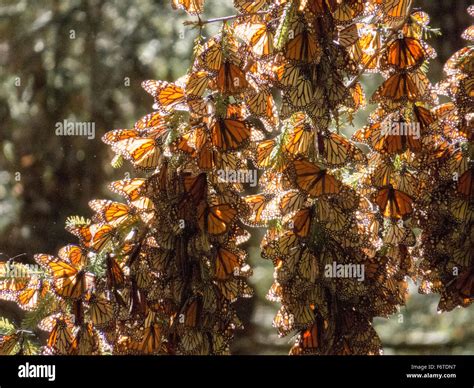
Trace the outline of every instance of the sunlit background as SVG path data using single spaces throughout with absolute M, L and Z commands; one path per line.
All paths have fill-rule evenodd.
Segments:
M 93 198 L 113 198 L 106 187 L 109 182 L 135 173 L 128 164 L 117 170 L 111 167 L 112 152 L 99 139 L 109 129 L 130 127 L 140 117 L 152 110 L 152 100 L 140 87 L 141 81 L 147 79 L 173 80 L 184 74 L 190 64 L 193 42 L 198 32 L 182 25 L 183 21 L 192 19 L 183 12 L 172 11 L 170 1 L 136 0 L 2 0 L 0 10 L 0 261 L 20 254 L 17 260 L 29 261 L 34 253 L 42 252 L 55 253 L 59 247 L 75 240 L 63 228 L 66 217 L 72 215 L 92 215 L 86 204 Z M 474 354 L 474 308 L 458 309 L 449 313 L 437 314 L 436 308 L 439 297 L 418 295 L 416 285 L 412 284 L 407 305 L 389 319 L 376 319 L 374 323 L 384 345 L 385 354 Z M 272 282 L 272 264 L 260 258 L 258 245 L 265 231 L 255 229 L 247 247 L 254 272 L 251 282 L 255 290 L 254 298 L 238 302 L 237 308 L 246 328 L 238 334 L 232 350 L 234 354 L 286 354 L 292 337 L 278 338 L 270 324 L 279 306 L 266 300 L 265 295 Z M 434 83 L 442 78 L 442 66 L 449 56 L 466 43 L 458 37 L 471 22 L 465 10 L 472 2 L 465 0 L 418 0 L 414 3 L 430 14 L 432 27 L 441 29 L 443 35 L 429 41 L 438 50 L 438 57 L 431 64 L 430 75 Z M 96 131 L 94 140 L 76 136 L 55 136 L 55 124 L 64 120 L 94 122 Z M 206 18 L 235 14 L 231 0 L 206 0 Z M 20 321 L 21 313 L 10 303 L 0 301 L 0 315 Z M 362 125 L 373 106 L 368 106 L 344 132 L 351 133 Z M 367 75 L 362 82 L 368 95 L 381 80 Z M 211 24 L 203 31 L 207 37 L 213 35 L 219 26 Z

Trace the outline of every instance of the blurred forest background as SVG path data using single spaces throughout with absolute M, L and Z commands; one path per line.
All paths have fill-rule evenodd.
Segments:
M 71 215 L 92 215 L 86 203 L 93 198 L 113 198 L 106 187 L 109 182 L 135 173 L 128 163 L 116 171 L 110 164 L 112 153 L 100 139 L 107 130 L 131 127 L 138 118 L 151 111 L 152 100 L 139 85 L 145 79 L 174 80 L 185 73 L 190 63 L 193 42 L 197 32 L 182 25 L 183 20 L 191 19 L 183 12 L 173 11 L 168 0 L 2 0 L 0 10 L 0 261 L 21 254 L 17 259 L 27 263 L 35 252 L 55 253 L 59 247 L 76 240 L 64 230 L 65 218 Z M 376 319 L 375 325 L 384 345 L 386 354 L 474 354 L 474 307 L 445 314 L 436 314 L 437 296 L 420 296 L 412 284 L 410 298 L 406 307 L 389 319 Z M 237 307 L 246 329 L 238 334 L 233 349 L 233 354 L 286 354 L 292 338 L 279 339 L 270 325 L 278 307 L 264 298 L 272 282 L 272 265 L 260 259 L 258 246 L 264 231 L 256 230 L 248 244 L 255 275 L 250 279 L 257 293 L 253 298 L 240 302 Z M 442 35 L 431 39 L 430 44 L 438 51 L 438 57 L 431 64 L 431 81 L 436 82 L 442 78 L 442 66 L 451 54 L 466 44 L 459 35 L 472 22 L 465 11 L 472 2 L 467 0 L 415 0 L 415 4 L 430 14 L 432 27 L 441 29 Z M 55 136 L 55 124 L 64 120 L 95 123 L 95 139 L 80 136 Z M 206 18 L 235 14 L 231 0 L 207 0 Z M 9 303 L 0 301 L 0 314 L 18 320 L 21 314 Z M 364 80 L 365 92 L 370 93 L 381 80 L 367 75 Z M 358 117 L 353 128 L 346 128 L 349 133 L 362 125 L 372 107 L 368 106 Z M 203 31 L 208 37 L 216 32 L 217 25 L 210 25 Z

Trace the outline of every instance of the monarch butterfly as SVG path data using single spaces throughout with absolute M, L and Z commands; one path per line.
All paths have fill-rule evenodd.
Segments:
M 200 229 L 213 235 L 219 235 L 227 232 L 234 220 L 238 211 L 228 204 L 221 204 L 209 205 L 202 201 L 198 208 L 198 224 Z
M 459 293 L 462 297 L 471 299 L 474 298 L 474 268 L 472 265 L 471 267 L 466 269 L 466 270 L 459 274 L 458 278 L 456 279 L 455 286 Z
M 236 150 L 246 145 L 251 135 L 251 125 L 246 121 L 231 119 L 215 118 L 210 125 L 212 144 L 223 151 Z
M 289 87 L 293 87 L 297 84 L 297 80 L 301 78 L 303 73 L 300 70 L 300 66 L 292 63 L 285 63 L 272 69 L 274 76 L 274 81 L 277 87 L 282 89 L 286 89 Z
M 107 285 L 109 289 L 120 289 L 124 287 L 125 283 L 125 275 L 121 265 L 108 253 L 106 256 L 106 273 Z
M 408 129 L 409 125 L 402 119 L 399 121 L 391 121 L 389 117 L 383 122 L 376 122 L 363 129 L 356 131 L 353 136 L 353 140 L 364 142 L 376 151 L 385 154 L 393 155 L 401 153 L 408 149 L 414 152 L 420 152 L 422 149 L 422 144 L 420 139 L 416 133 L 410 133 Z
M 214 275 L 217 280 L 227 280 L 235 274 L 237 270 L 239 270 L 243 261 L 241 258 L 243 252 L 236 250 L 232 250 L 222 246 L 220 246 L 216 249 L 215 258 L 215 268 Z
M 114 318 L 115 314 L 115 309 L 114 304 L 103 295 L 91 294 L 89 298 L 87 298 L 88 309 L 88 313 L 91 321 L 94 325 L 99 327 L 107 324 Z
M 272 301 L 275 302 L 279 302 L 281 301 L 282 293 L 282 289 L 281 284 L 277 283 L 278 282 L 273 282 L 268 293 L 267 294 L 267 298 Z
M 419 186 L 420 188 L 419 177 L 418 179 L 404 167 L 403 166 L 394 179 L 394 183 L 393 185 L 397 190 L 402 191 L 407 194 L 411 197 L 417 197 Z
M 234 0 L 234 7 L 243 13 L 255 13 L 265 6 L 268 2 L 267 0 Z
M 15 296 L 17 292 L 23 290 L 28 284 L 30 280 L 29 272 L 27 267 L 21 264 L 17 263 L 8 262 L 6 263 L 0 263 L 0 298 L 10 300 Z M 24 276 L 11 276 L 10 272 L 13 266 L 16 270 L 17 268 L 23 272 Z
M 249 214 L 249 208 L 246 203 L 243 199 L 236 191 L 230 190 L 226 190 L 227 186 L 224 186 L 223 190 L 211 197 L 211 203 L 223 203 L 228 204 L 232 206 L 237 209 L 240 215 L 244 217 Z
M 100 224 L 93 224 L 89 227 L 91 235 L 91 239 L 90 243 L 88 247 L 96 251 L 100 251 L 114 241 L 117 235 L 116 229 L 112 225 L 107 224 L 98 223 Z
M 265 23 L 246 23 L 236 26 L 236 33 L 241 36 L 242 36 L 243 40 L 249 44 L 251 49 L 254 54 L 260 57 L 266 57 L 273 54 L 274 48 L 274 30 L 269 24 Z
M 315 255 L 313 255 L 309 249 L 305 249 L 302 254 L 298 264 L 298 272 L 301 277 L 313 285 L 319 275 L 319 263 Z
M 383 257 L 377 257 L 369 258 L 365 263 L 367 278 L 374 282 L 378 284 L 383 284 L 386 280 L 389 275 L 394 273 L 394 269 L 392 267 L 389 263 L 389 258 L 385 256 Z M 397 226 L 397 222 L 390 225 Z
M 320 199 L 322 200 L 318 200 L 315 206 L 318 221 L 324 223 L 324 228 L 329 231 L 340 232 L 347 228 L 350 224 L 352 220 L 348 217 L 345 211 L 335 203 L 331 201 Z
M 25 288 L 18 293 L 17 301 L 19 306 L 24 310 L 30 311 L 35 309 L 40 301 L 47 295 L 50 290 L 50 282 L 45 279 L 37 278 L 33 277 Z
M 294 126 L 290 131 L 287 137 L 285 146 L 285 150 L 290 153 L 294 155 L 306 155 L 309 151 L 310 146 L 314 143 L 314 138 L 313 129 L 310 124 L 307 123 L 303 114 L 297 114 L 295 120 L 296 122 Z
M 417 122 L 420 123 L 421 130 L 422 130 L 424 134 L 428 133 L 431 127 L 436 121 L 436 119 L 429 109 L 423 107 L 423 106 L 414 103 L 413 108 L 413 112 Z
M 293 39 L 291 39 L 287 42 L 284 54 L 287 59 L 297 62 L 308 63 L 318 63 L 322 54 L 322 50 L 314 34 L 310 34 L 308 30 L 304 29 L 301 33 L 297 34 Z
M 249 88 L 249 84 L 242 69 L 233 63 L 228 60 L 224 60 L 222 64 L 219 69 L 216 80 L 216 87 L 218 91 L 224 94 L 234 94 L 242 92 Z
M 158 111 L 154 111 L 147 114 L 135 122 L 134 129 L 139 131 L 141 133 L 148 129 L 153 128 L 164 126 L 167 124 L 167 116 L 162 113 Z
M 407 246 L 413 246 L 416 242 L 416 238 L 411 228 L 406 228 L 402 226 L 397 222 L 391 222 L 388 227 L 385 234 L 383 239 L 384 243 L 396 247 L 400 244 Z
M 458 182 L 457 189 L 458 193 L 465 197 L 468 200 L 473 198 L 474 196 L 474 167 L 471 167 L 460 176 Z
M 319 153 L 330 166 L 343 166 L 348 162 L 363 163 L 366 161 L 365 157 L 361 150 L 352 144 L 340 134 L 328 132 L 325 135 L 318 131 L 317 136 L 317 149 Z
M 158 323 L 153 323 L 149 325 L 151 326 L 146 327 L 143 333 L 143 337 L 141 338 L 140 342 L 131 344 L 131 348 L 136 350 L 143 354 L 153 354 L 161 350 L 162 339 L 161 328 Z
M 137 216 L 133 209 L 127 205 L 122 203 L 108 200 L 99 200 L 98 199 L 89 201 L 89 205 L 96 213 L 96 217 L 98 222 L 107 223 L 114 227 L 126 225 L 130 224 L 137 220 Z
M 186 328 L 198 328 L 201 326 L 201 322 L 203 310 L 203 302 L 202 298 L 198 296 L 194 296 L 187 300 L 180 313 L 178 317 L 178 323 L 182 325 Z
M 210 79 L 208 72 L 203 71 L 192 72 L 188 79 L 185 87 L 186 95 L 191 99 L 202 96 L 207 88 Z
M 189 329 L 183 333 L 180 337 L 179 347 L 181 354 L 192 355 L 202 355 L 209 354 L 210 350 L 210 343 L 212 334 L 204 333 L 196 329 Z
M 158 234 L 153 238 L 156 242 L 156 246 L 165 249 L 174 249 L 173 247 L 175 246 L 176 242 L 176 234 L 173 232 L 169 230 L 164 230 L 159 234 Z
M 105 144 L 112 145 L 120 141 L 134 138 L 138 138 L 141 135 L 139 131 L 135 129 L 115 129 L 104 134 L 102 138 L 102 140 Z
M 148 310 L 147 302 L 145 296 L 144 291 L 137 286 L 137 283 L 132 276 L 130 288 L 126 288 L 121 292 L 126 295 L 127 302 L 128 308 L 129 313 L 133 316 L 142 316 L 146 314 Z M 116 295 L 120 295 L 117 291 Z
M 282 327 L 279 327 L 279 330 L 288 330 L 301 329 L 306 327 L 313 322 L 315 318 L 314 311 L 311 305 L 307 304 L 295 304 L 297 305 L 291 306 L 291 310 L 281 309 L 280 310 L 277 315 L 274 319 L 274 324 L 278 326 L 278 315 L 280 315 L 280 312 L 288 314 L 289 321 L 289 325 L 284 324 Z
M 0 336 L 0 355 L 9 355 L 18 354 L 18 350 L 20 347 L 22 338 L 21 333 L 18 332 L 10 334 Z
M 469 41 L 474 41 L 474 26 L 469 26 L 462 34 L 462 38 Z
M 199 131 L 196 130 L 193 132 L 189 132 L 177 137 L 170 145 L 170 150 L 174 152 L 187 154 L 194 157 L 196 154 L 196 148 L 198 151 L 202 148 L 202 144 L 198 143 L 199 138 L 196 133 Z M 208 140 L 204 131 L 200 131 L 201 132 L 204 142 Z M 166 163 L 166 159 L 162 162 Z
M 374 94 L 371 101 L 375 103 L 382 102 L 387 100 L 398 103 L 407 100 L 413 102 L 426 99 L 429 91 L 429 82 L 426 76 L 418 71 L 413 73 L 396 73 L 394 74 L 384 82 Z
M 308 249 L 293 247 L 293 250 L 290 255 L 282 258 L 278 258 L 274 261 L 275 271 L 275 279 L 284 287 L 291 284 L 291 282 L 295 280 L 297 266 L 302 260 L 303 255 L 308 253 Z
M 187 104 L 189 108 L 191 118 L 207 117 L 211 114 L 211 110 L 209 109 L 210 105 L 209 100 L 210 102 L 210 98 L 208 97 L 200 98 L 202 97 L 189 97 L 187 103 Z
M 321 339 L 321 332 L 323 329 L 323 322 L 320 318 L 318 320 L 301 333 L 297 344 L 303 354 L 311 353 L 315 353 L 319 349 L 321 345 L 320 343 Z
M 148 263 L 144 259 L 134 263 L 131 269 L 131 273 L 135 279 L 137 287 L 144 290 L 149 290 L 150 287 L 153 281 L 153 276 L 151 273 Z
M 336 8 L 337 4 L 337 0 L 313 0 L 309 1 L 300 1 L 299 11 L 302 11 L 307 8 L 308 10 L 316 16 L 319 16 L 324 13 L 328 10 L 332 13 Z
M 70 354 L 75 355 L 89 355 L 93 354 L 97 352 L 99 348 L 99 337 L 96 331 L 91 323 L 81 324 L 75 336 L 70 348 Z
M 273 200 L 276 199 L 274 194 L 270 193 L 265 193 L 263 194 L 259 194 L 247 196 L 244 198 L 245 202 L 249 205 L 251 213 L 249 220 L 251 226 L 263 225 L 267 220 L 272 218 L 276 216 L 277 212 L 272 203 Z
M 288 100 L 293 107 L 298 108 L 305 107 L 309 105 L 314 101 L 320 100 L 324 94 L 323 88 L 318 85 L 314 85 L 314 83 L 307 77 L 303 76 L 296 80 L 296 85 L 288 90 L 284 95 L 287 96 Z
M 341 183 L 333 176 L 326 172 L 327 170 L 322 169 L 312 163 L 305 160 L 296 160 L 293 164 L 294 167 L 295 181 L 298 187 L 302 190 L 315 197 L 328 194 L 338 194 L 341 189 Z
M 293 316 L 288 310 L 286 306 L 282 306 L 277 313 L 273 320 L 273 326 L 276 327 L 280 335 L 285 335 L 292 331 L 294 329 L 293 326 L 293 320 L 294 320 Z
M 473 53 L 474 49 L 471 45 L 458 51 L 450 57 L 444 66 L 443 71 L 449 76 L 455 76 L 459 70 L 464 73 L 469 73 L 473 71 L 474 67 L 474 61 L 472 53 Z
M 281 199 L 279 205 L 279 209 L 282 216 L 295 212 L 299 209 L 305 204 L 306 200 L 306 196 L 301 193 L 300 191 L 296 190 L 291 190 L 284 194 Z
M 472 246 L 473 236 L 469 237 L 470 236 L 464 236 L 459 239 L 459 242 L 453 253 L 453 261 L 458 264 L 464 267 L 468 266 L 474 259 L 474 252 L 469 247 Z
M 338 42 L 344 47 L 348 48 L 353 45 L 357 43 L 362 36 L 364 32 L 365 25 L 361 23 L 354 23 L 342 29 L 338 33 Z
M 321 93 L 316 95 L 318 100 L 327 95 L 329 102 L 329 106 L 334 108 L 341 104 L 345 103 L 349 105 L 349 106 L 354 104 L 354 100 L 352 99 L 351 90 L 346 87 L 339 76 L 340 75 L 335 74 L 331 74 L 324 79 L 324 86 L 325 94 Z
M 345 0 L 347 1 L 337 3 L 337 7 L 331 12 L 337 24 L 341 24 L 352 23 L 354 19 L 358 17 L 363 13 L 364 9 L 364 0 Z
M 223 50 L 222 43 L 220 38 L 212 38 L 207 42 L 202 51 L 195 61 L 197 61 L 196 66 L 199 69 L 203 69 L 207 71 L 213 72 L 217 72 L 221 67 L 223 59 Z M 232 46 L 232 38 L 230 43 Z
M 182 177 L 183 186 L 186 194 L 186 198 L 190 198 L 193 204 L 197 205 L 202 201 L 206 199 L 208 187 L 207 178 L 207 174 L 203 173 L 198 175 L 194 175 L 190 173 L 185 173 Z
M 236 301 L 240 297 L 250 297 L 252 294 L 252 290 L 243 279 L 232 278 L 227 280 L 222 281 L 218 280 L 214 280 L 214 284 L 215 284 L 217 288 L 225 299 L 232 303 Z
M 69 244 L 59 249 L 58 253 L 58 257 L 62 260 L 70 263 L 77 266 L 86 265 L 87 261 L 87 257 L 86 254 L 82 248 L 78 246 L 73 244 Z
M 408 11 L 410 8 L 413 0 L 388 0 L 382 2 L 384 9 L 384 14 L 391 18 L 397 19 L 404 18 L 407 16 Z
M 387 49 L 384 55 L 384 61 L 386 65 L 391 66 L 398 70 L 407 70 L 416 68 L 423 64 L 427 56 L 427 53 L 418 39 L 404 37 L 400 39 L 396 39 L 388 45 Z
M 47 267 L 50 271 L 53 277 L 53 289 L 56 294 L 62 297 L 72 299 L 80 299 L 94 287 L 95 277 L 92 273 L 86 271 L 82 265 L 74 265 L 46 254 L 39 254 L 34 256 L 36 262 L 43 266 Z
M 182 9 L 186 11 L 188 13 L 192 15 L 197 15 L 202 13 L 203 12 L 204 4 L 204 0 L 172 0 L 172 5 L 173 9 Z
M 358 81 L 350 90 L 351 97 L 351 101 L 348 103 L 348 107 L 355 111 L 362 107 L 366 106 L 366 101 L 364 92 L 360 83 Z
M 293 231 L 297 236 L 302 237 L 306 237 L 309 235 L 313 216 L 314 216 L 314 210 L 311 206 L 300 210 L 293 216 L 292 221 L 293 227 Z
M 474 98 L 474 82 L 473 77 L 471 77 L 465 76 L 460 82 L 459 86 L 460 88 L 460 92 L 461 96 L 464 96 L 471 99 Z
M 69 354 L 74 339 L 72 331 L 72 323 L 69 319 L 65 317 L 60 314 L 56 314 L 43 319 L 40 323 L 39 327 L 44 330 L 50 332 L 47 342 L 47 346 L 55 352 L 55 353 L 64 355 Z
M 92 238 L 91 229 L 91 220 L 84 220 L 86 221 L 78 225 L 74 224 L 66 224 L 66 230 L 77 237 L 79 239 L 81 246 L 86 247 L 84 248 L 89 248 L 91 243 Z
M 246 97 L 246 103 L 248 110 L 249 108 L 250 113 L 260 118 L 271 127 L 274 128 L 278 123 L 278 117 L 275 102 L 270 92 L 266 90 L 261 90 L 253 93 L 249 93 Z
M 330 108 L 328 104 L 321 104 L 319 99 L 313 103 L 307 107 L 306 107 L 305 111 L 311 119 L 313 124 L 317 128 L 327 128 L 330 124 Z
M 109 189 L 113 192 L 121 195 L 125 197 L 127 201 L 132 202 L 138 199 L 144 190 L 147 180 L 143 178 L 135 178 L 131 179 L 126 179 L 112 182 L 109 186 Z
M 421 40 L 423 37 L 423 32 L 429 24 L 430 20 L 429 15 L 421 11 L 411 13 L 409 17 L 405 19 L 405 23 L 399 32 L 399 34 L 404 36 Z
M 181 105 L 185 102 L 186 98 L 184 89 L 176 84 L 163 81 L 150 80 L 142 81 L 142 86 L 145 91 L 149 93 L 155 100 L 155 101 L 158 106 L 158 110 L 164 113 L 168 113 L 173 109 L 179 109 Z
M 212 169 L 212 168 L 220 170 L 232 170 L 236 171 L 242 168 L 242 162 L 239 158 L 238 154 L 224 153 L 206 147 L 199 153 L 198 166 L 203 169 Z
M 451 126 L 455 124 L 458 120 L 457 115 L 457 110 L 455 104 L 451 102 L 439 105 L 432 110 L 433 114 L 432 113 L 433 117 L 443 122 L 447 122 L 449 131 L 453 131 L 452 130 Z
M 364 354 L 375 355 L 381 354 L 382 344 L 376 332 L 367 317 L 359 313 L 355 313 L 349 310 L 343 310 L 337 313 L 337 315 L 341 319 L 337 323 L 338 327 L 336 330 L 341 333 L 339 338 L 334 346 L 334 354 L 345 355 L 360 355 Z
M 403 219 L 408 216 L 413 212 L 413 202 L 412 198 L 405 193 L 401 191 L 394 189 L 392 185 L 388 185 L 388 187 L 380 189 L 374 196 L 374 202 L 378 205 L 380 210 L 384 217 L 396 219 Z
M 212 338 L 210 348 L 211 346 L 211 354 L 224 355 L 230 354 L 229 353 L 228 348 L 228 342 L 230 338 L 228 333 L 224 332 L 224 334 L 220 333 L 212 333 Z
M 157 138 L 161 136 L 169 130 L 167 121 L 165 117 L 161 112 L 157 111 L 146 115 L 139 120 L 134 124 L 134 129 L 142 135 L 149 137 Z
M 293 232 L 289 231 L 284 233 L 281 237 L 277 238 L 270 242 L 262 244 L 262 257 L 266 259 L 273 260 L 277 258 L 289 256 L 295 252 L 296 250 L 292 248 L 299 245 L 299 239 Z
M 470 204 L 470 201 L 466 200 L 463 198 L 456 198 L 449 203 L 449 210 L 455 219 L 462 222 L 471 222 L 474 218 L 474 210 Z
M 122 155 L 126 159 L 130 161 L 135 167 L 145 170 L 153 170 L 157 168 L 161 162 L 162 156 L 161 149 L 157 140 L 153 138 L 143 137 L 145 138 L 131 138 L 118 141 L 112 145 L 113 150 L 118 154 Z
M 256 163 L 257 167 L 268 167 L 272 164 L 276 142 L 274 139 L 268 139 L 258 143 L 256 153 Z
M 348 50 L 353 60 L 369 70 L 375 70 L 377 67 L 379 62 L 380 56 L 375 54 L 380 50 L 381 44 L 381 35 L 376 28 L 371 28 L 367 25 L 365 25 L 359 30 L 353 30 L 351 34 L 359 33 L 356 41 Z M 344 30 L 340 33 L 344 34 L 340 38 L 345 39 Z M 350 26 L 345 30 L 349 29 L 350 33 Z M 341 44 L 345 42 L 342 39 Z
M 172 257 L 172 252 L 164 249 L 158 248 L 151 248 L 147 247 L 146 252 L 147 252 L 146 256 L 150 258 L 150 265 L 152 269 L 162 273 L 168 266 Z
M 432 151 L 428 154 L 417 155 L 417 158 L 413 162 L 413 166 L 419 166 L 423 165 L 428 166 L 432 166 L 436 165 L 440 167 L 440 172 L 444 173 L 445 167 L 445 161 L 449 159 L 453 152 L 453 147 L 447 142 L 439 138 L 431 140 L 436 140 L 429 145 Z

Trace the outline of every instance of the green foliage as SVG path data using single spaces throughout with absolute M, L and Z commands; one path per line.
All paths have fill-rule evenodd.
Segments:
M 57 307 L 57 299 L 53 295 L 48 293 L 44 298 L 40 299 L 38 303 L 37 308 L 33 310 L 26 313 L 21 323 L 22 329 L 31 331 L 36 330 L 36 328 L 41 321 L 55 311 Z
M 7 319 L 6 318 L 0 317 L 0 335 L 8 335 L 12 334 L 15 330 L 15 326 Z

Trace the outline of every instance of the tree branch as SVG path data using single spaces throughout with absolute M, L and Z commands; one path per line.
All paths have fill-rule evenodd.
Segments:
M 192 25 L 195 27 L 202 27 L 207 24 L 218 22 L 221 22 L 245 17 L 257 15 L 263 15 L 269 12 L 267 11 L 261 11 L 257 12 L 244 14 L 239 14 L 221 17 L 206 20 L 202 20 L 199 18 L 200 19 L 196 21 L 188 20 L 183 22 L 183 25 L 187 26 L 188 25 Z

